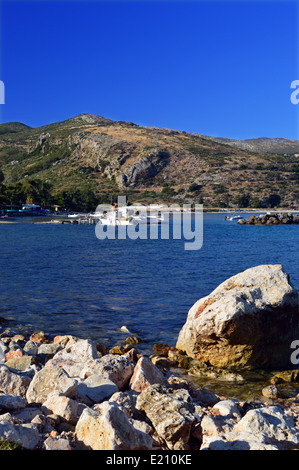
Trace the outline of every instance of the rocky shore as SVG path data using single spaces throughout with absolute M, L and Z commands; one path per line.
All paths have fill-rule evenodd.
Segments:
M 288 397 L 280 395 L 280 384 L 299 382 L 298 366 L 272 374 L 269 384 L 260 391 L 260 400 L 239 400 L 213 392 L 204 386 L 196 387 L 176 371 L 181 370 L 201 377 L 214 375 L 231 382 L 242 381 L 242 370 L 259 365 L 255 362 L 263 357 L 256 352 L 261 349 L 266 334 L 269 350 L 264 348 L 262 353 L 267 355 L 280 335 L 282 326 L 279 321 L 284 311 L 289 313 L 283 317 L 286 333 L 289 327 L 294 328 L 285 339 L 288 343 L 298 332 L 293 323 L 298 320 L 298 296 L 280 265 L 253 268 L 230 279 L 221 285 L 207 298 L 201 299 L 192 307 L 175 348 L 161 343 L 154 345 L 151 357 L 138 352 L 137 338 L 129 337 L 126 344 L 109 349 L 103 344 L 69 335 L 49 337 L 43 332 L 33 333 L 28 337 L 1 326 L 0 331 L 0 441 L 15 442 L 23 448 L 33 450 L 129 450 L 168 451 L 225 450 L 288 450 L 299 448 L 299 387 Z M 285 362 L 285 342 L 280 340 L 278 348 Z M 230 369 L 233 364 L 240 366 L 237 372 Z M 279 326 L 269 330 L 271 323 Z M 262 365 L 274 365 L 272 360 Z M 248 347 L 244 348 L 245 336 Z
M 275 375 L 268 387 L 261 390 L 264 400 L 242 402 L 218 395 L 203 387 L 194 388 L 190 382 L 170 373 L 172 367 L 188 367 L 188 357 L 176 348 L 165 345 L 155 345 L 153 357 L 142 356 L 133 345 L 124 346 L 125 351 L 116 351 L 112 354 L 106 347 L 93 341 L 69 336 L 57 336 L 52 341 L 41 332 L 26 338 L 3 328 L 0 335 L 0 439 L 18 443 L 25 449 L 64 450 L 252 450 L 275 450 L 296 449 L 299 445 L 299 394 L 287 399 L 278 399 L 278 383 L 299 380 L 298 370 Z
M 263 214 L 256 216 L 252 215 L 247 219 L 240 219 L 238 222 L 239 225 L 272 225 L 299 224 L 299 214 L 287 213 L 271 213 Z

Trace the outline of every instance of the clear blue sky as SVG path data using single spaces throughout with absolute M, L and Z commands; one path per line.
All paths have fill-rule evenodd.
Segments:
M 299 138 L 298 122 L 299 106 L 290 103 L 291 81 L 299 79 L 298 54 L 298 1 L 276 1 L 183 1 L 70 1 L 25 1 L 1 0 L 1 76 L 6 88 L 6 103 L 0 106 L 1 122 L 19 121 L 34 127 L 66 119 L 81 113 L 95 113 L 112 119 L 132 121 L 140 125 L 151 125 L 232 138 L 275 137 Z

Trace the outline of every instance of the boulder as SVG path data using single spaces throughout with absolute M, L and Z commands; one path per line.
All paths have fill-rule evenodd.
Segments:
M 58 346 L 59 348 L 63 347 L 63 349 L 58 350 L 51 359 L 47 360 L 45 364 L 46 367 L 61 368 L 65 370 L 70 377 L 80 377 L 82 371 L 86 366 L 87 364 L 92 363 L 101 355 L 98 353 L 96 343 L 91 340 L 79 340 L 73 337 L 65 336 L 63 337 L 57 337 L 53 344 Z
M 70 397 L 74 396 L 76 392 L 77 386 L 77 381 L 69 377 L 67 373 L 62 369 L 48 367 L 44 367 L 35 375 L 30 384 L 27 391 L 26 396 L 28 403 L 44 403 L 47 399 L 49 394 L 53 392 L 57 392 L 62 395 Z
M 82 401 L 84 403 L 89 406 L 99 403 L 109 398 L 116 392 L 118 392 L 118 388 L 116 384 L 107 378 L 97 374 L 93 374 L 80 383 L 77 388 L 77 395 Z
M 78 420 L 78 402 L 68 397 L 51 394 L 46 401 L 42 404 L 41 410 L 45 415 L 49 415 L 54 414 L 62 418 L 62 420 L 74 425 Z
M 278 450 L 277 446 L 265 443 L 263 439 L 261 441 L 261 436 L 257 437 L 253 433 L 230 432 L 225 434 L 219 435 L 206 435 L 203 437 L 202 444 L 199 450 L 218 450 L 222 451 L 227 450 L 238 450 L 236 451 L 253 450 L 255 451 L 260 450 Z
M 299 444 L 299 431 L 294 417 L 286 413 L 284 413 L 282 409 L 277 406 L 271 406 L 269 407 L 256 409 L 248 411 L 245 415 L 234 427 L 233 431 L 240 433 L 246 432 L 256 436 L 260 441 L 264 440 L 268 444 L 278 446 L 279 449 L 286 450 L 291 448 Z
M 0 393 L 0 410 L 16 410 L 24 408 L 27 404 L 26 399 L 20 396 L 13 395 L 2 393 Z
M 115 403 L 104 402 L 94 410 L 90 408 L 86 408 L 81 415 L 76 427 L 76 437 L 79 447 L 83 449 L 96 450 L 151 450 L 153 441 L 152 437 L 136 428 L 129 419 L 118 407 Z
M 47 361 L 46 364 L 47 367 L 61 367 L 65 369 L 68 366 L 76 365 L 78 364 L 82 367 L 87 361 L 92 360 L 97 358 L 98 356 L 96 345 L 92 340 L 81 340 L 73 343 L 68 342 L 65 348 L 55 353 L 53 358 Z M 56 350 L 52 348 L 62 347 L 59 342 L 55 342 L 51 347 L 51 352 Z M 42 351 L 39 347 L 38 352 Z
M 293 367 L 290 360 L 291 353 L 290 344 L 299 337 L 299 310 L 298 295 L 281 265 L 261 265 L 247 270 L 230 278 L 221 284 L 209 295 L 197 301 L 190 310 L 185 324 L 180 332 L 176 347 L 186 352 L 188 356 L 216 367 L 256 369 L 276 369 Z
M 141 357 L 138 361 L 135 367 L 134 372 L 132 376 L 130 381 L 130 385 L 131 389 L 137 391 L 135 392 L 140 392 L 144 390 L 149 386 L 155 384 L 160 384 L 162 385 L 167 383 L 162 373 L 152 362 L 148 357 Z
M 229 399 L 227 400 L 221 400 L 218 402 L 213 406 L 213 410 L 219 413 L 219 415 L 225 417 L 229 417 L 233 416 L 238 419 L 242 417 L 241 413 L 239 405 L 238 407 L 238 402 L 234 399 Z
M 152 424 L 157 433 L 166 443 L 171 450 L 184 450 L 185 446 L 189 440 L 192 426 L 196 419 L 194 406 L 191 401 L 191 398 L 187 390 L 183 389 L 176 390 L 159 385 L 151 385 L 141 392 L 137 399 L 136 406 L 138 410 L 143 411 Z
M 112 395 L 109 400 L 109 403 L 113 403 L 117 405 L 120 410 L 129 418 L 136 420 L 142 420 L 144 416 L 142 412 L 138 411 L 136 408 L 136 402 L 139 394 L 133 390 L 128 390 L 124 392 L 117 392 Z M 93 408 L 96 409 L 96 406 Z
M 32 450 L 36 447 L 39 441 L 39 434 L 37 429 L 35 425 L 31 424 L 24 424 L 20 425 L 16 424 L 12 424 L 7 422 L 0 423 L 0 439 L 16 442 L 16 443 L 22 445 L 26 449 Z
M 18 395 L 22 397 L 25 397 L 28 388 L 30 384 L 31 379 L 29 377 L 25 376 L 12 372 L 9 368 L 4 365 L 0 365 L 0 392 L 14 395 Z
M 116 384 L 119 390 L 124 389 L 128 383 L 133 373 L 134 369 L 134 365 L 128 357 L 124 355 L 118 355 L 108 354 L 94 362 L 96 367 L 92 373 L 101 375 L 110 380 Z
M 5 365 L 11 369 L 13 369 L 17 371 L 24 371 L 28 370 L 31 366 L 35 365 L 37 361 L 36 360 L 33 356 L 29 355 L 23 355 L 25 356 L 15 357 L 10 359 L 5 362 Z

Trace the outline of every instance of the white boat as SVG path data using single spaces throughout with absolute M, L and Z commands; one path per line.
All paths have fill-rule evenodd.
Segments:
M 226 216 L 225 219 L 226 220 L 230 221 L 243 219 L 243 216 L 239 215 L 234 215 L 236 216 L 229 216 L 231 217 Z
M 104 213 L 102 210 L 101 212 L 97 212 L 91 213 L 88 215 L 90 218 L 97 219 L 101 219 L 99 218 L 103 217 Z
M 82 217 L 82 214 L 74 213 L 70 214 L 68 214 L 68 218 L 78 218 Z
M 164 221 L 164 216 L 162 213 L 161 215 L 157 214 L 135 213 L 131 217 L 135 220 L 141 223 L 151 224 L 152 223 L 160 223 Z
M 105 214 L 99 218 L 99 222 L 100 221 L 102 225 L 111 225 L 115 226 L 122 225 L 136 225 L 137 222 L 131 217 L 127 216 L 123 216 L 116 211 L 114 212 L 110 212 Z

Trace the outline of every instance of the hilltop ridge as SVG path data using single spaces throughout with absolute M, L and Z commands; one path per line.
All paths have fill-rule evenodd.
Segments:
M 130 199 L 149 203 L 158 201 L 184 203 L 202 202 L 207 206 L 228 207 L 237 206 L 242 207 L 266 205 L 270 196 L 274 194 L 280 197 L 282 207 L 294 207 L 299 204 L 299 158 L 299 141 L 282 138 L 270 139 L 265 137 L 243 140 L 220 138 L 171 129 L 141 126 L 127 121 L 117 121 L 93 114 L 83 113 L 66 120 L 34 128 L 21 123 L 0 124 L 0 169 L 3 175 L 2 182 L 7 186 L 34 180 L 47 182 L 55 198 L 65 192 L 88 189 L 100 200 L 111 200 L 111 195 L 126 194 Z

